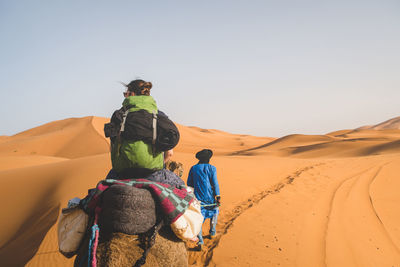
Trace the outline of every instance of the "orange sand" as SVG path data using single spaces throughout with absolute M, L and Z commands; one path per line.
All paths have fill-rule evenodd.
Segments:
M 399 117 L 375 126 L 362 127 L 355 130 L 340 130 L 324 135 L 291 135 L 277 139 L 273 138 L 231 134 L 217 130 L 209 130 L 178 125 L 182 139 L 175 150 L 174 159 L 183 163 L 185 167 L 184 180 L 191 166 L 196 163 L 194 153 L 203 148 L 213 149 L 215 153 L 211 163 L 217 167 L 222 199 L 216 239 L 207 240 L 203 252 L 189 251 L 189 263 L 193 266 L 367 266 L 400 266 L 400 178 L 400 140 Z M 56 121 L 9 137 L 0 135 L 0 203 L 2 212 L 0 234 L 0 266 L 72 266 L 73 259 L 68 260 L 58 253 L 56 233 L 56 224 L 60 210 L 73 197 L 84 197 L 87 191 L 106 175 L 110 168 L 109 145 L 102 132 L 103 125 L 109 119 L 94 117 L 86 117 Z M 204 230 L 206 235 L 209 228 L 205 225 Z

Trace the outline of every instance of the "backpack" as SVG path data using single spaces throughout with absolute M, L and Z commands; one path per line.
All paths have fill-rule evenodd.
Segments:
M 148 144 L 152 144 L 154 151 L 159 152 L 170 150 L 178 144 L 180 136 L 179 131 L 173 122 L 162 112 L 157 112 L 150 113 L 143 109 L 135 111 L 129 111 L 133 106 L 129 105 L 121 108 L 113 113 L 110 123 L 105 124 L 104 128 L 105 136 L 110 138 L 112 142 L 122 139 L 132 141 L 143 141 Z
M 105 136 L 111 138 L 111 155 L 112 167 L 119 173 L 124 176 L 131 176 L 140 169 L 145 171 L 139 176 L 143 176 L 146 173 L 161 169 L 163 168 L 163 152 L 171 149 L 177 145 L 180 136 L 177 128 L 173 122 L 163 113 L 158 111 L 157 106 L 154 100 L 151 96 L 131 96 L 124 99 L 123 107 L 113 113 L 110 123 L 105 124 L 104 130 Z

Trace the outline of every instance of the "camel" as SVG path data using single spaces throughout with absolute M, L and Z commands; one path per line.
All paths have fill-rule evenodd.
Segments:
M 166 168 L 172 172 L 174 172 L 177 176 L 182 177 L 184 169 L 182 163 L 174 161 L 167 161 L 165 165 L 166 165 Z
M 156 204 L 149 190 L 120 185 L 113 185 L 103 193 L 102 202 L 102 210 L 99 216 L 98 221 L 100 229 L 98 247 L 96 253 L 97 266 L 116 266 L 120 267 L 127 266 L 134 266 L 137 260 L 141 258 L 144 250 L 141 246 L 139 235 L 148 231 L 161 220 L 161 216 Z M 188 257 L 186 247 L 184 242 L 176 237 L 168 225 L 163 225 L 156 236 L 154 244 L 149 250 L 144 267 L 162 267 L 166 266 L 177 267 L 184 267 L 188 266 Z M 90 233 L 89 231 L 80 247 L 75 260 L 74 266 L 86 266 L 88 261 L 87 258 Z M 182 169 L 181 165 L 175 164 L 175 170 Z M 93 225 L 93 217 L 89 225 Z

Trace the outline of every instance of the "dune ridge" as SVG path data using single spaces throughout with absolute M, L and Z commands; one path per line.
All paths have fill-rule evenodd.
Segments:
M 196 266 L 369 266 L 400 266 L 400 216 L 397 208 L 400 202 L 398 174 L 400 170 L 400 130 L 396 128 L 397 121 L 392 119 L 373 128 L 340 130 L 323 135 L 309 135 L 295 134 L 277 138 L 232 134 L 218 130 L 178 125 L 181 135 L 180 143 L 175 149 L 174 159 L 184 164 L 184 181 L 187 176 L 190 166 L 197 163 L 194 153 L 203 148 L 212 148 L 214 153 L 211 163 L 216 166 L 221 189 L 222 200 L 216 238 L 212 240 L 206 239 L 203 251 L 199 252 L 189 250 L 189 266 Z M 56 231 L 58 215 L 69 199 L 86 195 L 88 189 L 94 187 L 99 180 L 103 179 L 111 167 L 108 141 L 104 136 L 103 127 L 110 119 L 91 116 L 56 121 L 28 130 L 13 136 L 0 136 L 0 200 L 2 211 L 0 234 L 0 262 L 5 266 L 72 266 L 73 259 L 66 259 L 58 252 Z M 207 234 L 208 226 L 204 225 L 203 232 Z
M 267 137 L 256 137 L 247 135 L 233 134 L 227 133 L 219 130 L 209 129 L 204 129 L 197 127 L 191 126 L 189 127 L 177 124 L 181 137 L 178 146 L 173 150 L 177 152 L 190 153 L 194 153 L 204 148 L 213 148 L 217 154 L 228 154 L 231 152 L 241 149 L 246 149 L 266 142 L 270 142 L 276 139 L 275 138 Z
M 104 137 L 100 135 L 97 129 L 93 124 L 93 116 L 89 117 L 68 119 L 52 122 L 46 124 L 23 132 L 10 137 L 0 144 L 0 153 L 8 155 L 38 155 L 51 156 L 65 158 L 76 158 L 109 152 L 108 144 Z
M 296 134 L 286 136 L 260 146 L 234 152 L 232 155 L 262 155 L 260 154 L 288 157 L 315 158 L 326 157 L 351 157 L 368 156 L 380 154 L 388 154 L 400 152 L 400 148 L 398 140 L 400 136 L 400 130 L 388 129 L 390 130 L 355 130 L 343 132 L 333 133 L 325 135 L 302 135 Z
M 379 130 L 396 129 L 400 129 L 400 117 L 396 117 L 375 125 L 363 126 L 356 129 L 357 130 L 363 130 L 367 129 L 372 130 Z

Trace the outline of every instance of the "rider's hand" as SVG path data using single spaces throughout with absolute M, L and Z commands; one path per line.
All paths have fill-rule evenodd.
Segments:
M 218 194 L 216 197 L 215 195 L 215 198 L 218 208 L 221 204 L 221 198 Z

